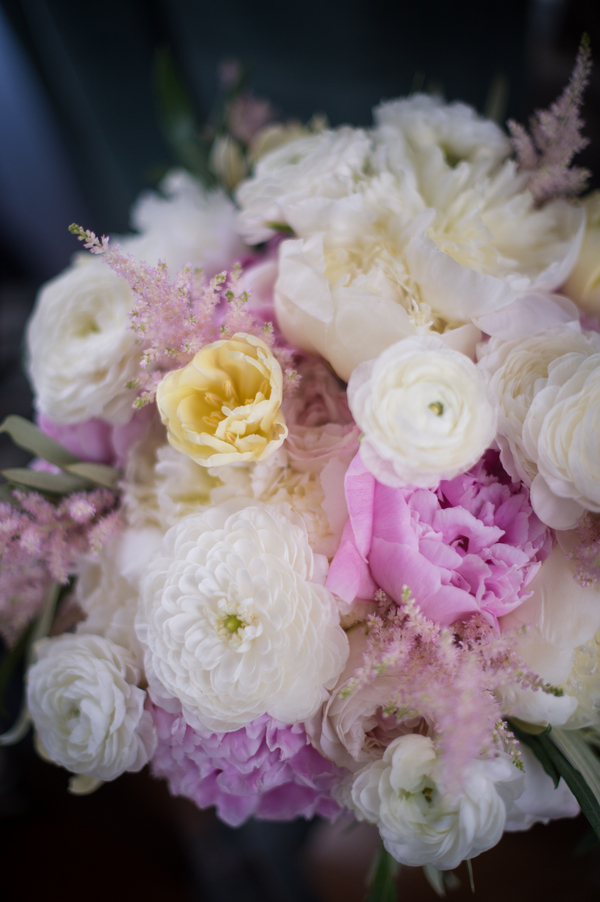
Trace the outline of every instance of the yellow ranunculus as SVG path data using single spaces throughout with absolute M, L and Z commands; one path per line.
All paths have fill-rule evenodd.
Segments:
M 177 450 L 186 454 L 198 464 L 209 467 L 264 459 L 281 446 L 288 432 L 281 409 L 283 376 L 280 365 L 266 344 L 259 338 L 239 332 L 230 339 L 217 341 L 204 347 L 187 366 L 167 374 L 158 386 L 157 403 L 163 422 L 167 427 L 169 443 Z
M 600 316 L 600 192 L 595 192 L 587 196 L 584 202 L 587 215 L 586 231 L 576 264 L 562 290 L 585 312 L 594 316 Z

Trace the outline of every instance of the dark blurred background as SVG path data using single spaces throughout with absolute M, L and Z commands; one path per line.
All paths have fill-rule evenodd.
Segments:
M 600 186 L 600 0 L 395 0 L 305 0 L 301 3 L 195 0 L 0 0 L 0 419 L 10 412 L 31 416 L 31 396 L 20 366 L 22 331 L 40 283 L 65 267 L 76 246 L 66 227 L 75 220 L 100 233 L 126 232 L 131 202 L 175 162 L 158 124 L 153 77 L 156 53 L 166 46 L 187 84 L 201 119 L 209 114 L 216 94 L 218 63 L 234 57 L 251 67 L 255 94 L 269 98 L 281 116 L 308 119 L 315 112 L 325 113 L 331 124 L 369 125 L 373 104 L 408 92 L 416 84 L 468 102 L 484 113 L 493 93 L 504 94 L 505 116 L 525 121 L 533 110 L 550 104 L 567 82 L 583 31 L 590 35 L 595 68 L 586 96 L 586 133 L 593 141 L 578 161 L 594 171 L 593 187 Z M 368 828 L 328 830 L 323 824 L 249 824 L 236 831 L 220 825 L 210 812 L 198 812 L 188 801 L 170 799 L 164 786 L 144 774 L 126 776 L 83 799 L 66 794 L 67 774 L 38 760 L 28 740 L 0 754 L 0 897 L 4 900 L 60 899 L 230 902 L 359 902 L 375 842 Z M 481 900 L 597 900 L 600 896 L 600 847 L 585 850 L 587 825 L 577 818 L 505 837 L 499 846 L 474 861 L 476 892 Z M 399 886 L 400 899 L 436 899 L 419 869 L 402 869 Z M 19 452 L 0 442 L 0 467 L 21 464 Z M 465 868 L 451 897 L 458 902 L 471 896 Z

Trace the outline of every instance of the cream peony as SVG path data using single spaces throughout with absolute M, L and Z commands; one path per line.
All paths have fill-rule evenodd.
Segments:
M 332 594 L 313 582 L 313 556 L 304 530 L 274 508 L 248 506 L 248 499 L 238 499 L 182 519 L 165 536 L 161 557 L 154 562 L 143 585 L 141 610 L 136 628 L 145 650 L 146 673 L 154 701 L 169 711 L 181 711 L 192 727 L 221 732 L 234 731 L 266 712 L 287 724 L 310 718 L 322 702 L 325 689 L 333 684 L 344 667 L 349 650 Z
M 281 409 L 283 382 L 281 367 L 269 348 L 261 339 L 238 332 L 233 338 L 214 342 L 201 349 L 187 366 L 167 374 L 157 388 L 157 404 L 171 444 L 200 465 L 210 467 L 263 459 L 281 446 L 287 434 L 287 429 Z
M 351 792 L 353 803 L 358 814 L 378 826 L 385 848 L 398 862 L 411 866 L 431 865 L 442 870 L 455 868 L 462 860 L 474 857 L 497 843 L 503 832 L 506 816 L 504 796 L 518 796 L 522 790 L 523 778 L 505 754 L 495 758 L 473 760 L 464 781 L 461 794 L 452 795 L 445 792 L 438 782 L 440 765 L 432 740 L 425 736 L 410 734 L 395 739 L 387 748 L 382 758 L 368 765 L 355 775 Z
M 38 660 L 29 670 L 27 676 L 27 702 L 43 750 L 51 760 L 73 772 L 106 781 L 114 779 L 125 771 L 139 771 L 154 753 L 156 736 L 152 718 L 144 708 L 146 693 L 136 686 L 141 678 L 132 654 L 107 638 L 91 635 L 64 635 L 58 638 L 43 640 L 38 647 Z
M 591 332 L 583 334 L 573 329 L 554 328 L 524 339 L 505 341 L 494 338 L 479 347 L 479 366 L 498 402 L 499 410 L 497 441 L 500 449 L 502 463 L 507 472 L 516 480 L 521 480 L 529 487 L 537 474 L 537 449 L 529 456 L 525 448 L 523 433 L 523 426 L 536 392 L 547 383 L 549 364 L 566 354 L 591 355 L 600 351 L 600 335 Z
M 577 303 L 580 308 L 587 313 L 597 317 L 600 313 L 600 192 L 596 191 L 586 198 L 583 205 L 587 215 L 586 231 L 576 264 L 563 287 L 564 292 Z
M 249 245 L 265 241 L 274 234 L 274 227 L 288 224 L 288 210 L 312 198 L 332 198 L 345 197 L 353 192 L 355 182 L 363 177 L 371 149 L 371 142 L 365 132 L 346 127 L 336 130 L 298 138 L 279 147 L 262 157 L 257 164 L 252 178 L 243 183 L 237 190 L 237 199 L 242 209 L 239 219 L 239 233 Z
M 549 364 L 547 383 L 535 395 L 523 425 L 523 439 L 526 452 L 530 458 L 537 459 L 538 473 L 531 484 L 531 501 L 535 512 L 544 523 L 556 529 L 572 528 L 585 510 L 600 512 L 600 353 L 566 354 Z
M 597 665 L 594 655 L 595 638 L 600 628 L 600 594 L 595 587 L 581 587 L 574 579 L 575 568 L 558 543 L 528 587 L 532 594 L 518 608 L 499 620 L 503 631 L 527 627 L 515 647 L 530 669 L 545 681 L 564 690 L 564 695 L 558 697 L 539 691 L 509 687 L 497 691 L 503 714 L 541 725 L 584 726 L 597 720 L 598 714 L 593 702 L 599 699 L 598 684 L 594 677 Z
M 529 829 L 536 822 L 547 823 L 552 819 L 577 816 L 581 811 L 573 794 L 561 777 L 557 787 L 532 751 L 522 742 L 519 747 L 525 771 L 525 789 L 518 798 L 506 801 L 507 817 L 504 830 L 509 831 L 520 831 Z
M 125 388 L 125 384 L 137 375 L 140 356 L 134 333 L 129 329 L 128 313 L 133 303 L 132 293 L 124 279 L 116 275 L 99 259 L 72 267 L 45 285 L 38 296 L 35 310 L 29 322 L 27 333 L 28 370 L 35 391 L 37 409 L 57 422 L 70 424 L 82 422 L 92 418 L 102 418 L 114 424 L 125 424 L 131 419 L 136 391 Z
M 450 479 L 473 465 L 493 440 L 496 432 L 496 411 L 489 399 L 483 378 L 473 363 L 461 353 L 451 350 L 435 335 L 402 340 L 388 349 L 375 360 L 360 365 L 353 373 L 348 388 L 349 406 L 364 435 L 360 448 L 361 459 L 381 483 L 394 486 L 409 485 L 436 487 L 442 479 Z

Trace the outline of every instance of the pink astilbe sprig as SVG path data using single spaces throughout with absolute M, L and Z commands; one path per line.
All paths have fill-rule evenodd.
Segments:
M 383 712 L 400 720 L 418 717 L 427 723 L 441 755 L 444 778 L 449 789 L 458 786 L 466 767 L 476 757 L 507 749 L 517 767 L 522 766 L 516 741 L 504 726 L 499 704 L 493 690 L 509 684 L 560 695 L 562 691 L 546 684 L 524 664 L 513 648 L 515 637 L 508 633 L 499 635 L 482 617 L 444 628 L 424 616 L 411 596 L 409 589 L 405 588 L 400 606 L 391 602 L 380 591 L 378 610 L 367 618 L 365 629 L 367 640 L 362 666 L 357 669 L 340 694 L 348 696 L 379 677 L 395 678 L 392 690 L 388 690 Z
M 292 367 L 293 355 L 289 348 L 276 346 L 272 324 L 260 325 L 249 311 L 249 292 L 240 288 L 241 266 L 235 265 L 230 273 L 222 272 L 207 282 L 200 270 L 185 266 L 172 282 L 167 265 L 161 261 L 156 268 L 120 252 L 119 245 L 111 245 L 106 235 L 100 239 L 92 232 L 74 224 L 69 228 L 92 254 L 102 254 L 104 260 L 116 274 L 126 279 L 137 301 L 130 311 L 131 326 L 138 338 L 142 348 L 138 378 L 125 386 L 139 390 L 134 406 L 141 407 L 154 400 L 157 386 L 166 373 L 187 365 L 202 347 L 220 338 L 226 338 L 238 332 L 244 332 L 262 338 L 276 356 L 284 373 L 284 391 L 294 388 L 299 378 Z M 226 308 L 223 317 L 219 313 L 222 305 Z
M 592 66 L 589 39 L 584 35 L 578 53 L 575 66 L 569 83 L 561 95 L 548 110 L 538 110 L 530 117 L 529 130 L 512 120 L 507 123 L 511 133 L 513 146 L 520 168 L 530 174 L 528 188 L 538 205 L 552 199 L 575 196 L 585 188 L 590 172 L 586 168 L 570 166 L 574 156 L 589 144 L 589 139 L 582 135 L 583 121 L 581 111 L 584 90 L 589 81 Z
M 575 563 L 574 579 L 583 587 L 588 587 L 600 583 L 600 521 L 588 513 L 582 519 L 577 528 L 579 543 L 566 556 Z
M 52 579 L 64 585 L 68 582 L 78 556 L 89 552 L 96 553 L 120 525 L 117 496 L 106 489 L 99 488 L 91 491 L 72 493 L 55 505 L 35 492 L 13 491 L 14 504 L 0 502 L 0 633 L 10 646 L 16 640 L 26 625 L 38 612 L 43 602 L 48 584 Z

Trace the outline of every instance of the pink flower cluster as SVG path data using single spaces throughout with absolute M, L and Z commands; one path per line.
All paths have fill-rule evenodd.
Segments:
M 357 456 L 350 465 L 345 482 L 349 515 L 340 546 L 329 571 L 327 586 L 343 600 L 372 599 L 379 587 L 396 602 L 400 601 L 404 587 L 408 586 L 423 614 L 444 626 L 480 613 L 492 624 L 519 605 L 527 597 L 526 588 L 553 546 L 551 533 L 533 513 L 527 489 L 520 483 L 512 483 L 499 465 L 497 452 L 489 452 L 467 473 L 441 483 L 438 489 L 392 488 L 378 483 Z
M 74 493 L 65 497 L 60 503 L 54 504 L 35 492 L 13 491 L 14 504 L 0 503 L 0 633 L 10 645 L 14 643 L 26 625 L 38 612 L 51 579 L 66 585 L 76 557 L 88 551 L 97 552 L 119 526 L 119 512 L 115 510 L 116 496 L 103 488 L 92 491 Z
M 158 745 L 151 764 L 154 775 L 167 779 L 171 793 L 191 798 L 201 809 L 214 805 L 220 818 L 232 826 L 238 826 L 252 816 L 273 820 L 288 820 L 301 816 L 308 818 L 318 815 L 333 820 L 341 811 L 332 797 L 332 790 L 343 778 L 345 771 L 323 757 L 312 747 L 302 724 L 286 725 L 265 714 L 241 729 L 228 733 L 201 734 L 187 725 L 182 715 L 171 714 L 152 704 L 150 708 L 157 729 Z

